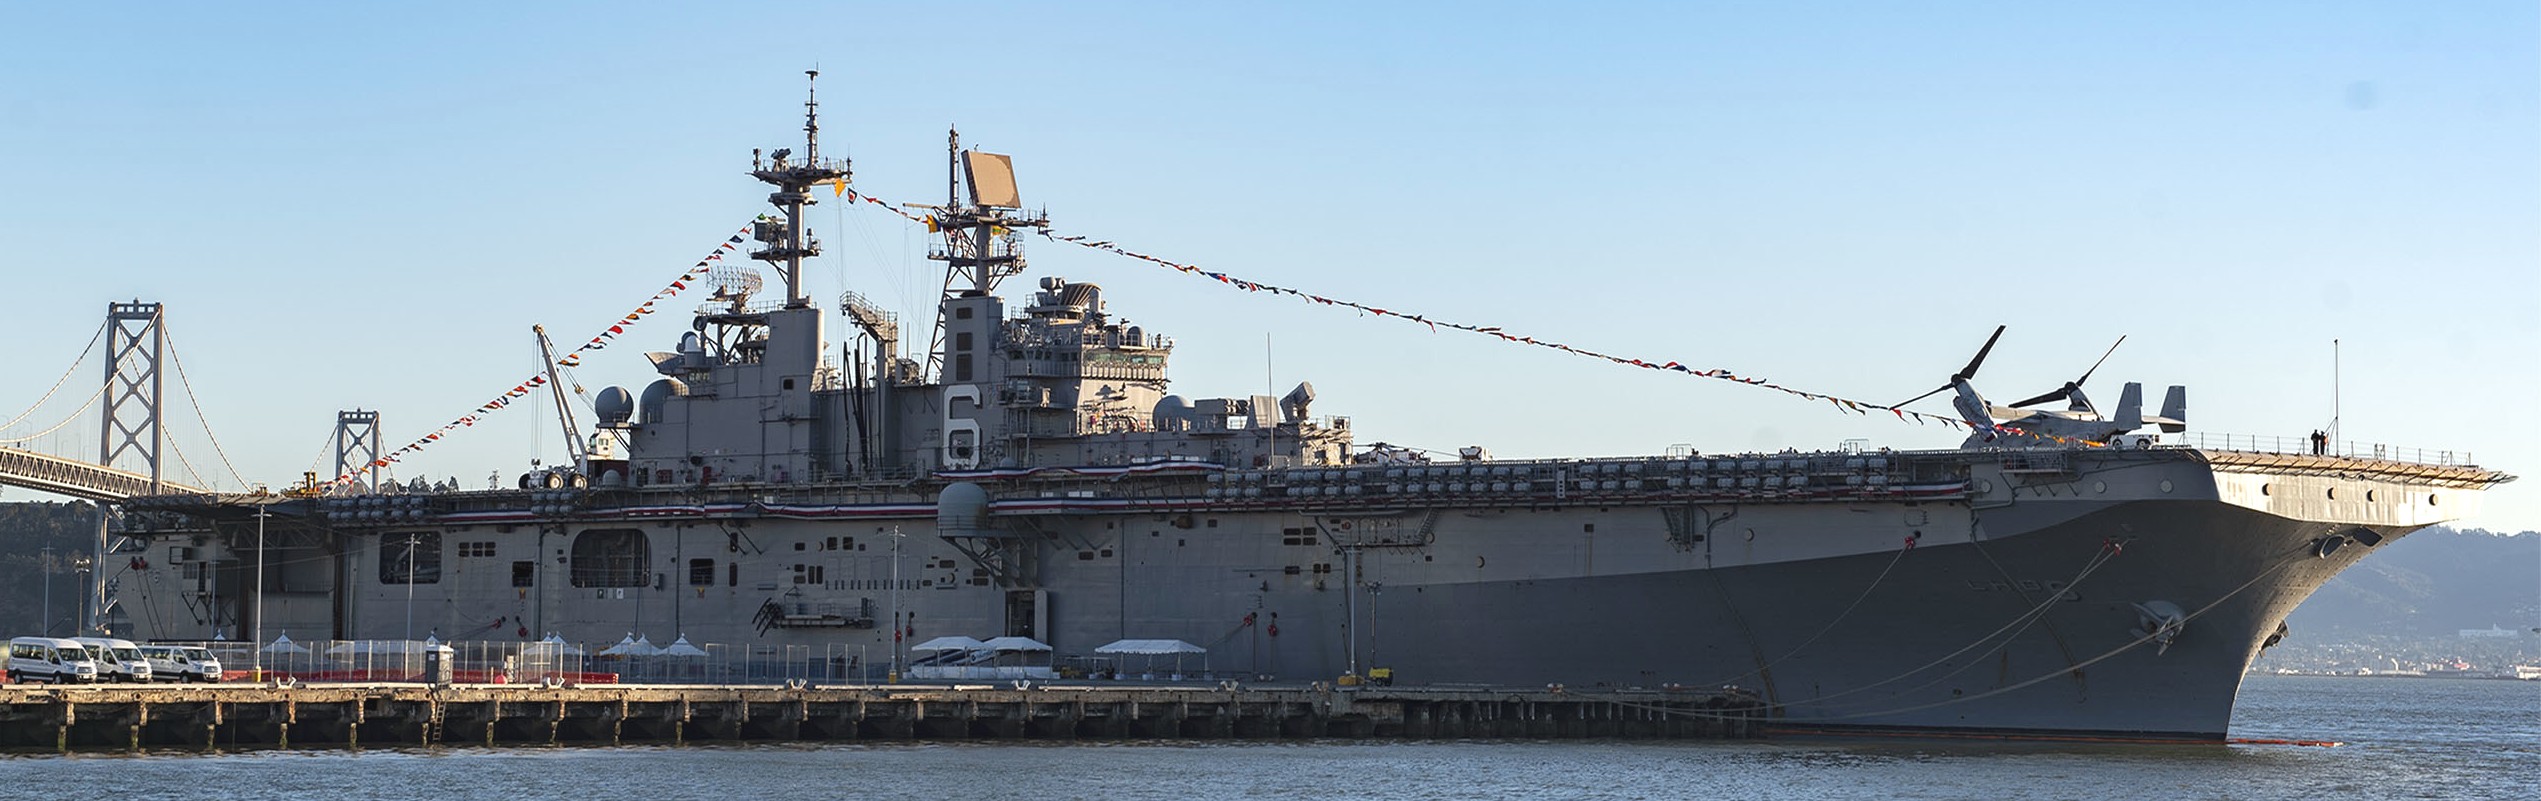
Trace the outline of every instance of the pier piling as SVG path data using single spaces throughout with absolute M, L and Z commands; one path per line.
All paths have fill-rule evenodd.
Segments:
M 1759 736 L 1768 710 L 1754 695 L 1742 692 L 1471 690 L 1103 686 L 988 687 L 591 685 L 582 686 L 371 684 L 256 686 L 78 687 L 0 685 L 0 749 L 103 750 L 341 747 L 467 743 L 491 746 L 593 743 L 797 740 L 1233 738 L 1743 738 Z

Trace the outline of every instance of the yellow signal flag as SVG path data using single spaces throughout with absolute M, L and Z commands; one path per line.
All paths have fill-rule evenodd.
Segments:
M 926 229 L 929 233 L 936 233 L 940 231 L 938 221 L 932 214 L 925 216 L 924 221 Z
M 847 188 L 843 178 L 832 180 L 833 192 L 835 198 L 843 195 Z

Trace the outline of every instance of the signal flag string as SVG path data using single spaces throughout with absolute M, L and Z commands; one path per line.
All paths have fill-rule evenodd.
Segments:
M 1535 346 L 1626 366 L 1720 380 L 1777 391 L 1809 401 L 1824 401 L 1843 412 L 1868 416 L 1875 410 L 1889 411 L 1899 419 L 1963 429 L 1975 428 L 1999 435 L 2030 437 L 2071 445 L 2094 445 L 2089 441 L 1988 424 L 1972 424 L 1959 419 L 1783 386 L 1762 378 L 1739 375 L 1725 368 L 1695 369 L 1681 362 L 1628 358 L 1530 336 L 1514 334 L 1499 326 L 1478 326 L 1316 294 L 1239 277 L 1135 251 L 1108 240 L 1095 240 L 1083 235 L 1059 235 L 1045 228 L 1039 232 L 1047 239 L 1132 258 L 1250 292 L 1286 295 L 1319 305 L 1350 308 L 1361 313 L 1416 322 L 1436 331 L 1445 328 L 1494 337 L 1505 342 Z M 560 367 L 579 366 L 584 353 L 601 350 L 655 309 L 655 305 L 678 294 L 706 276 L 708 269 L 745 241 L 751 226 L 745 225 L 638 307 L 557 361 Z M 505 407 L 547 383 L 545 375 L 536 374 L 458 418 L 388 454 L 335 477 L 327 486 L 338 486 L 395 463 L 408 453 L 417 452 Z M 935 232 L 940 226 L 934 217 L 915 215 L 880 198 L 857 191 L 842 181 L 833 183 L 833 193 L 854 202 L 860 200 Z M 770 218 L 761 214 L 753 222 Z
M 656 304 L 672 298 L 707 276 L 710 268 L 744 243 L 752 226 L 744 225 L 733 235 L 725 239 L 646 301 L 567 354 L 557 359 L 558 367 L 580 366 L 584 353 L 602 350 L 648 315 L 657 311 Z M 398 462 L 404 456 L 439 442 L 463 428 L 471 427 L 488 415 L 506 408 L 549 381 L 542 372 L 531 377 L 480 405 L 476 409 L 397 449 L 336 477 L 325 486 L 332 487 L 349 483 L 371 472 Z M 752 222 L 769 219 L 767 215 L 759 215 Z
M 1660 361 L 1619 356 L 1530 336 L 1512 333 L 1501 326 L 1478 326 L 1316 294 L 1247 279 L 1127 249 L 1111 241 L 1076 235 L 1060 235 L 1044 228 L 1039 233 L 1047 239 L 1144 261 L 1185 274 L 1210 279 L 1229 287 L 1256 293 L 1265 292 L 1290 296 L 1318 305 L 1349 308 L 1364 314 L 1394 318 L 1427 325 L 1433 332 L 1445 328 L 1493 337 L 1506 342 L 1545 348 L 1631 367 L 1672 372 L 1769 389 L 1811 401 L 1825 401 L 1840 411 L 1868 416 L 1875 411 L 1889 411 L 1899 419 L 1922 423 L 1937 423 L 1957 429 L 1971 429 L 1971 424 L 1954 416 L 1937 415 L 1783 386 L 1762 378 L 1740 375 L 1726 368 L 1696 369 L 1676 360 Z M 934 231 L 939 227 L 933 218 L 916 216 L 883 200 L 848 188 L 841 191 L 852 200 L 860 199 Z M 2082 439 L 2031 432 L 2016 428 L 1987 424 L 1981 429 L 1995 434 L 2037 438 L 2070 445 L 2094 445 Z

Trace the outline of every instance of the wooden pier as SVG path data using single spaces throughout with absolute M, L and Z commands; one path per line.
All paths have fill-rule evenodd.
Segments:
M 0 749 L 40 751 L 474 745 L 545 745 L 767 741 L 1194 738 L 1747 738 L 1761 736 L 1767 707 L 1752 694 L 1738 691 L 1600 691 L 1367 688 L 1134 687 L 1065 685 L 1022 687 L 588 685 L 584 686 L 378 684 L 263 686 L 0 686 Z

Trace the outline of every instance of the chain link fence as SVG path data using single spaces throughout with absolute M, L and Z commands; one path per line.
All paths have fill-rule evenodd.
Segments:
M 433 650 L 448 647 L 454 682 L 465 683 L 522 684 L 666 683 L 673 684 L 759 685 L 884 682 L 889 668 L 889 651 L 861 644 L 762 645 L 692 644 L 680 639 L 667 650 L 645 642 L 581 643 L 552 639 L 526 642 L 480 641 L 330 640 L 295 641 L 285 638 L 263 645 L 226 641 L 153 643 L 204 647 L 222 664 L 224 681 L 288 680 L 301 683 L 425 681 Z

